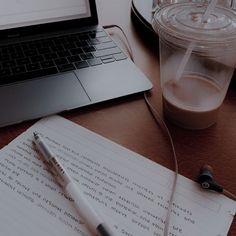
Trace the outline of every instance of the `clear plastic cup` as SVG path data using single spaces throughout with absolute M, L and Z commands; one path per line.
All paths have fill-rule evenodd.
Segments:
M 209 127 L 216 122 L 219 109 L 225 97 L 236 63 L 236 13 L 230 9 L 217 6 L 210 15 L 206 22 L 202 22 L 202 16 L 204 15 L 207 5 L 201 5 L 193 3 L 176 3 L 178 4 L 167 5 L 155 13 L 153 21 L 153 27 L 159 36 L 160 60 L 160 74 L 163 102 L 163 110 L 165 118 L 182 127 L 192 129 L 201 129 Z M 192 48 L 190 56 L 180 76 L 176 75 L 189 48 Z

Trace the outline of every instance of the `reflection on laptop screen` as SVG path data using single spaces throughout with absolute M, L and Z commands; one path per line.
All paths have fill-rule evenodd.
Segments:
M 25 26 L 35 25 L 39 24 L 56 22 L 68 20 L 78 19 L 91 16 L 91 14 L 88 0 L 6 0 L 0 0 L 0 29 L 7 29 Z

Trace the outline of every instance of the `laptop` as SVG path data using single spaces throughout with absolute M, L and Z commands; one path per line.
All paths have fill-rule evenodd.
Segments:
M 1 111 L 0 120 L 0 127 L 57 113 L 136 93 L 148 90 L 152 87 L 151 83 L 109 36 L 98 24 L 98 20 L 95 0 L 24 0 L 20 1 L 4 1 L 0 9 L 0 107 Z

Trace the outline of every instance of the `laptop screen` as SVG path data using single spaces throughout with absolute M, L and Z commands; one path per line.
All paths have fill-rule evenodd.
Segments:
M 89 0 L 6 0 L 0 0 L 0 30 L 10 29 L 22 27 L 27 26 L 39 25 L 47 23 L 60 22 L 70 20 L 86 18 L 91 16 Z

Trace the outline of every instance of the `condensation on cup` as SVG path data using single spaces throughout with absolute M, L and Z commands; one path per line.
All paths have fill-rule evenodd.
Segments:
M 202 22 L 202 18 L 207 6 L 193 3 L 179 3 L 171 5 L 166 5 L 154 14 L 153 27 L 159 36 L 160 60 L 160 74 L 163 102 L 163 108 L 164 116 L 172 122 L 182 127 L 190 129 L 201 129 L 206 128 L 216 123 L 219 110 L 224 99 L 236 65 L 236 13 L 230 9 L 217 6 L 209 17 L 206 22 Z M 179 77 L 177 75 L 182 62 L 185 57 L 187 52 L 190 47 L 192 47 L 190 56 Z

